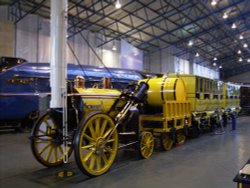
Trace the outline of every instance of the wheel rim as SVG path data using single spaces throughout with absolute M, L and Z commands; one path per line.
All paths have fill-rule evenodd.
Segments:
M 118 143 L 118 135 L 116 130 L 114 131 L 112 136 L 106 141 L 107 138 L 115 126 L 114 122 L 108 115 L 99 113 L 101 114 L 96 114 L 87 119 L 83 125 L 82 132 L 81 130 L 78 151 L 80 154 L 76 154 L 76 158 L 79 155 L 80 163 L 80 169 L 89 175 L 94 176 L 100 175 L 106 172 L 110 168 L 113 163 L 117 153 Z
M 178 134 L 177 132 L 177 144 L 182 145 L 185 143 L 186 137 L 183 133 L 179 132 Z
M 33 153 L 37 160 L 42 164 L 49 167 L 61 165 L 63 161 L 64 156 L 68 155 L 69 156 L 71 154 L 72 150 L 72 146 L 68 145 L 65 153 L 63 148 L 64 148 L 62 140 L 62 135 L 59 134 L 57 126 L 54 121 L 50 118 L 49 114 L 47 114 L 41 118 L 35 126 L 33 131 L 32 133 L 32 137 L 33 137 L 31 146 L 32 148 Z
M 144 158 L 148 158 L 152 155 L 154 147 L 154 140 L 153 136 L 151 132 L 143 132 L 141 136 L 140 145 L 140 152 L 142 157 Z
M 165 133 L 163 133 L 161 137 L 161 144 L 163 149 L 167 151 L 171 149 L 172 149 L 174 141 L 172 140 L 174 139 L 171 139 L 169 134 Z

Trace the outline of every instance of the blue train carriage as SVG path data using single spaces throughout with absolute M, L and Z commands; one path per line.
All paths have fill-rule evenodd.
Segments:
M 0 84 L 0 103 L 1 107 L 0 112 L 0 116 L 1 128 L 15 128 L 30 129 L 34 122 L 39 116 L 39 112 L 44 111 L 49 107 L 50 85 L 49 81 L 50 69 L 49 63 L 30 63 L 16 59 L 16 64 L 13 57 L 13 63 L 7 62 L 1 63 Z M 82 66 L 72 64 L 68 64 L 67 76 L 69 84 L 79 75 L 85 78 L 85 87 L 89 87 L 102 88 L 102 79 L 105 77 L 110 78 L 111 82 L 110 87 L 120 90 L 124 88 L 132 81 L 136 81 L 142 78 L 141 74 L 132 70 L 112 69 L 108 69 L 98 67 L 82 65 Z

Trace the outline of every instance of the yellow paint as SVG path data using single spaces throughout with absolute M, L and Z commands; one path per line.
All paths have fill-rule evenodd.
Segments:
M 115 100 L 119 97 L 121 93 L 117 90 L 113 89 L 106 89 L 88 88 L 75 88 L 80 96 L 82 97 L 84 104 L 84 108 L 85 114 L 87 114 L 93 111 L 98 111 L 107 112 L 113 104 Z
M 186 88 L 182 79 L 178 78 L 153 78 L 148 81 L 149 89 L 147 93 L 147 103 L 151 106 L 161 107 L 164 102 L 165 101 L 169 101 L 173 100 L 180 101 L 186 100 Z M 148 80 L 141 80 L 146 82 Z

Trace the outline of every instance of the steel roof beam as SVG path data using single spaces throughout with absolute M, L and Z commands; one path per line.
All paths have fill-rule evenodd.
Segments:
M 158 18 L 162 17 L 163 14 L 159 15 L 159 16 L 152 19 L 150 21 L 144 20 L 140 17 L 139 17 L 133 13 L 139 11 L 139 10 L 147 7 L 152 3 L 156 1 L 153 1 L 149 3 L 147 3 L 147 5 L 140 3 L 142 2 L 137 1 L 135 2 L 139 3 L 143 5 L 141 7 L 137 9 L 132 12 L 129 12 L 122 8 L 123 11 L 127 13 L 128 14 L 125 16 L 123 17 L 118 20 L 119 22 L 119 20 L 124 18 L 128 15 L 132 15 L 136 17 L 141 20 L 146 21 L 146 23 L 147 24 L 143 23 L 136 27 L 139 28 L 142 30 L 149 28 L 151 26 L 144 26 L 144 25 L 148 24 L 152 26 L 156 27 L 164 32 L 168 32 L 166 30 L 156 25 L 158 23 L 164 20 L 164 18 L 160 19 Z M 120 37 L 121 37 L 126 34 L 132 35 L 137 33 L 138 31 L 137 32 L 136 28 L 133 28 L 128 31 L 124 33 L 121 36 L 114 38 L 117 39 Z M 104 43 L 100 45 L 100 46 L 105 44 L 106 43 L 110 42 L 115 39 L 113 39 L 108 41 L 107 41 Z M 167 5 L 165 6 L 160 8 L 162 9 L 167 7 L 169 5 Z M 109 27 L 111 25 L 115 22 L 108 24 Z M 181 5 L 183 6 L 189 4 L 187 3 L 185 4 Z M 157 20 L 156 22 L 152 23 L 152 22 L 156 20 Z M 139 27 L 143 26 L 142 28 Z M 167 43 L 166 41 L 163 42 Z M 131 32 L 133 33 L 130 33 Z
M 169 31 L 166 33 L 161 34 L 159 37 L 162 37 L 166 35 L 170 34 L 180 29 L 182 29 L 187 26 L 191 24 L 192 23 L 197 22 L 206 18 L 209 16 L 210 16 L 214 13 L 210 13 L 209 15 L 205 15 L 200 17 L 193 21 L 186 24 L 182 25 L 181 26 L 174 29 L 170 31 Z M 238 1 L 233 2 L 235 3 L 229 4 L 232 6 L 236 5 L 242 2 L 242 0 L 238 0 Z M 215 13 L 218 13 L 226 9 L 228 9 L 224 7 L 222 8 L 221 8 L 215 11 Z M 154 39 L 149 40 L 151 41 L 146 41 L 148 42 L 152 42 Z
M 88 11 L 92 12 L 92 14 L 91 15 L 86 17 L 85 19 L 84 17 L 85 20 L 90 18 L 95 15 L 99 14 L 102 10 L 110 6 L 108 3 L 105 7 L 103 7 L 97 11 L 95 11 L 85 6 L 82 5 L 78 5 L 82 8 Z M 118 11 L 119 10 L 114 8 L 114 11 L 113 11 L 108 14 L 103 16 L 102 14 L 98 15 L 99 17 L 100 15 L 100 18 L 96 20 L 95 19 L 95 24 L 102 20 L 103 18 L 107 18 L 111 19 L 113 18 L 110 18 L 110 16 Z M 80 30 L 79 31 L 78 33 L 89 28 L 91 25 L 92 27 L 93 22 L 92 24 L 87 24 L 89 25 L 85 26 Z M 133 4 L 133 0 L 129 1 L 129 3 L 122 5 L 126 7 L 127 6 L 131 4 L 132 2 Z M 70 39 L 73 36 L 69 36 Z M 74 28 L 76 26 L 75 24 Z M 76 32 L 75 34 L 77 34 Z M 113 4 L 112 5 L 113 7 Z

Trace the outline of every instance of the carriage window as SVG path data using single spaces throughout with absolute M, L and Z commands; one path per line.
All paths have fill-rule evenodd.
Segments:
M 199 91 L 199 92 L 203 92 L 203 84 L 204 86 L 203 81 L 202 79 L 199 79 L 200 84 Z

